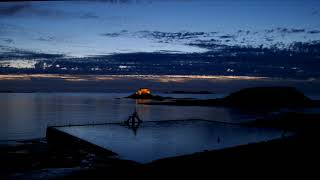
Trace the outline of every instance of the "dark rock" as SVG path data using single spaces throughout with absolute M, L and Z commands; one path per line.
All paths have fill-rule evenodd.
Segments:
M 139 99 L 148 99 L 159 100 L 163 100 L 164 98 L 160 96 L 149 94 L 142 94 L 140 95 L 135 93 L 131 95 L 126 98 Z
M 231 94 L 223 99 L 223 104 L 227 106 L 255 106 L 276 107 L 308 107 L 313 105 L 312 101 L 302 93 L 292 87 L 256 87 L 254 88 L 247 88 Z
M 156 102 L 144 103 L 151 105 L 166 105 L 189 106 L 220 106 L 235 107 L 245 109 L 249 108 L 251 112 L 255 109 L 263 108 L 269 111 L 269 110 L 281 108 L 288 108 L 315 107 L 320 105 L 320 102 L 312 100 L 307 97 L 302 93 L 292 87 L 257 87 L 253 88 L 246 88 L 231 94 L 224 98 L 201 100 L 179 99 L 174 99 L 171 101 L 160 102 Z

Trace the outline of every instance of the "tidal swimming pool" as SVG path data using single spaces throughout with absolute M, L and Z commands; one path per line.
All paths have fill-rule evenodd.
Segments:
M 283 132 L 275 129 L 255 128 L 231 124 L 221 123 L 199 120 L 189 120 L 187 121 L 170 121 L 148 122 L 143 122 L 136 131 L 124 125 L 118 124 L 93 125 L 83 126 L 75 126 L 57 127 L 57 129 L 76 137 L 104 148 L 112 151 L 116 153 L 120 159 L 130 160 L 142 163 L 147 163 L 159 159 L 190 154 L 204 151 L 221 149 L 235 146 L 281 138 L 286 136 Z

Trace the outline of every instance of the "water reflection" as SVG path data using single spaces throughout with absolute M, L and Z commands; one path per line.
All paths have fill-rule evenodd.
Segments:
M 124 123 L 129 129 L 133 129 L 132 130 L 136 136 L 137 132 L 137 131 L 139 127 L 142 122 L 142 121 L 139 116 L 136 109 L 134 111 Z
M 128 129 L 116 124 L 85 126 L 74 126 L 57 128 L 62 131 L 66 132 L 86 141 L 107 149 L 117 153 L 120 158 L 137 161 L 137 162 L 146 163 L 157 159 L 187 154 L 209 150 L 219 149 L 239 145 L 268 140 L 276 138 L 281 138 L 281 132 L 273 129 L 251 128 L 234 125 L 204 121 L 162 121 L 158 122 L 145 122 L 140 125 L 138 134 L 134 134 Z
M 129 96 L 125 93 L 30 93 L 8 94 L 2 93 L 0 96 L 1 117 L 0 122 L 0 140 L 17 139 L 27 139 L 44 137 L 47 126 L 77 125 L 82 124 L 93 124 L 104 123 L 121 122 L 125 121 L 135 108 L 143 121 L 181 120 L 188 119 L 199 119 L 212 120 L 226 122 L 236 122 L 248 120 L 248 115 L 244 114 L 240 114 L 229 109 L 224 108 L 206 107 L 197 107 L 161 106 L 151 106 L 138 104 L 149 100 L 115 99 L 117 98 Z M 208 98 L 214 98 L 214 95 L 208 95 Z
M 135 99 L 136 105 L 136 109 L 139 114 L 139 115 L 143 115 L 143 117 L 150 117 L 150 106 L 143 104 L 145 103 L 149 103 L 153 100 L 145 99 L 137 99 L 136 101 Z

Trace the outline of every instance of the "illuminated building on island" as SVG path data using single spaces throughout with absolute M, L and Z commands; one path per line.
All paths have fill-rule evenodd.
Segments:
M 134 94 L 139 95 L 151 95 L 151 91 L 147 88 L 141 88 Z

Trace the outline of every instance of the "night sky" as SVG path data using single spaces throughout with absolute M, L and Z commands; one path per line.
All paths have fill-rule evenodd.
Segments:
M 252 67 L 241 69 L 237 75 L 247 75 L 250 70 L 259 72 L 252 75 L 266 75 L 261 69 L 271 66 L 282 69 L 288 64 L 288 58 L 294 56 L 302 57 L 298 63 L 297 58 L 292 61 L 293 65 L 289 67 L 297 72 L 313 71 L 309 66 L 314 67 L 315 61 L 319 62 L 320 18 L 320 1 L 314 0 L 243 0 L 239 1 L 205 0 L 200 1 L 186 0 L 165 1 L 151 0 L 124 0 L 120 1 L 65 1 L 21 2 L 0 2 L 0 73 L 14 72 L 18 69 L 37 69 L 42 73 L 39 68 L 43 70 L 47 66 L 66 71 L 87 68 L 87 72 L 96 70 L 107 74 L 120 73 L 114 71 L 114 64 L 118 67 L 119 71 L 130 68 L 127 56 L 123 59 L 119 58 L 119 54 L 135 54 L 135 63 L 151 62 L 152 65 L 164 63 L 171 65 L 178 60 L 185 60 L 184 64 L 201 64 L 204 56 L 210 67 L 205 74 L 237 73 L 237 67 L 229 67 L 224 64 L 235 60 L 230 60 L 230 56 L 235 56 L 239 59 L 254 59 L 257 68 Z M 270 58 L 270 53 L 276 51 L 276 59 L 285 56 L 283 64 L 275 64 Z M 143 54 L 138 57 L 136 53 L 158 53 L 168 55 L 160 58 L 148 57 Z M 179 71 L 168 72 L 164 71 L 158 74 L 187 74 L 182 67 L 177 67 L 182 69 L 183 73 Z M 149 73 L 134 68 L 128 73 L 143 74 Z M 227 57 L 219 60 L 220 64 L 214 64 L 215 57 Z M 184 57 L 193 53 L 197 54 L 192 60 Z M 254 58 L 259 54 L 264 55 L 269 53 L 267 57 Z M 180 59 L 176 57 L 172 59 L 171 54 L 181 55 Z M 103 71 L 99 63 L 109 67 Z M 242 67 L 243 60 L 234 62 Z M 192 74 L 198 74 L 200 66 Z M 107 64 L 112 58 L 113 66 Z M 260 67 L 261 63 L 268 64 L 264 67 Z M 70 66 L 70 62 L 79 62 Z M 117 64 L 115 59 L 123 62 Z M 96 63 L 88 65 L 88 61 Z M 317 76 L 317 74 L 312 74 L 306 76 Z M 147 62 L 145 58 L 152 59 Z M 69 60 L 69 66 L 65 65 Z M 245 58 L 241 56 L 246 53 Z M 112 57 L 116 53 L 116 58 Z M 43 64 L 37 66 L 39 62 Z

